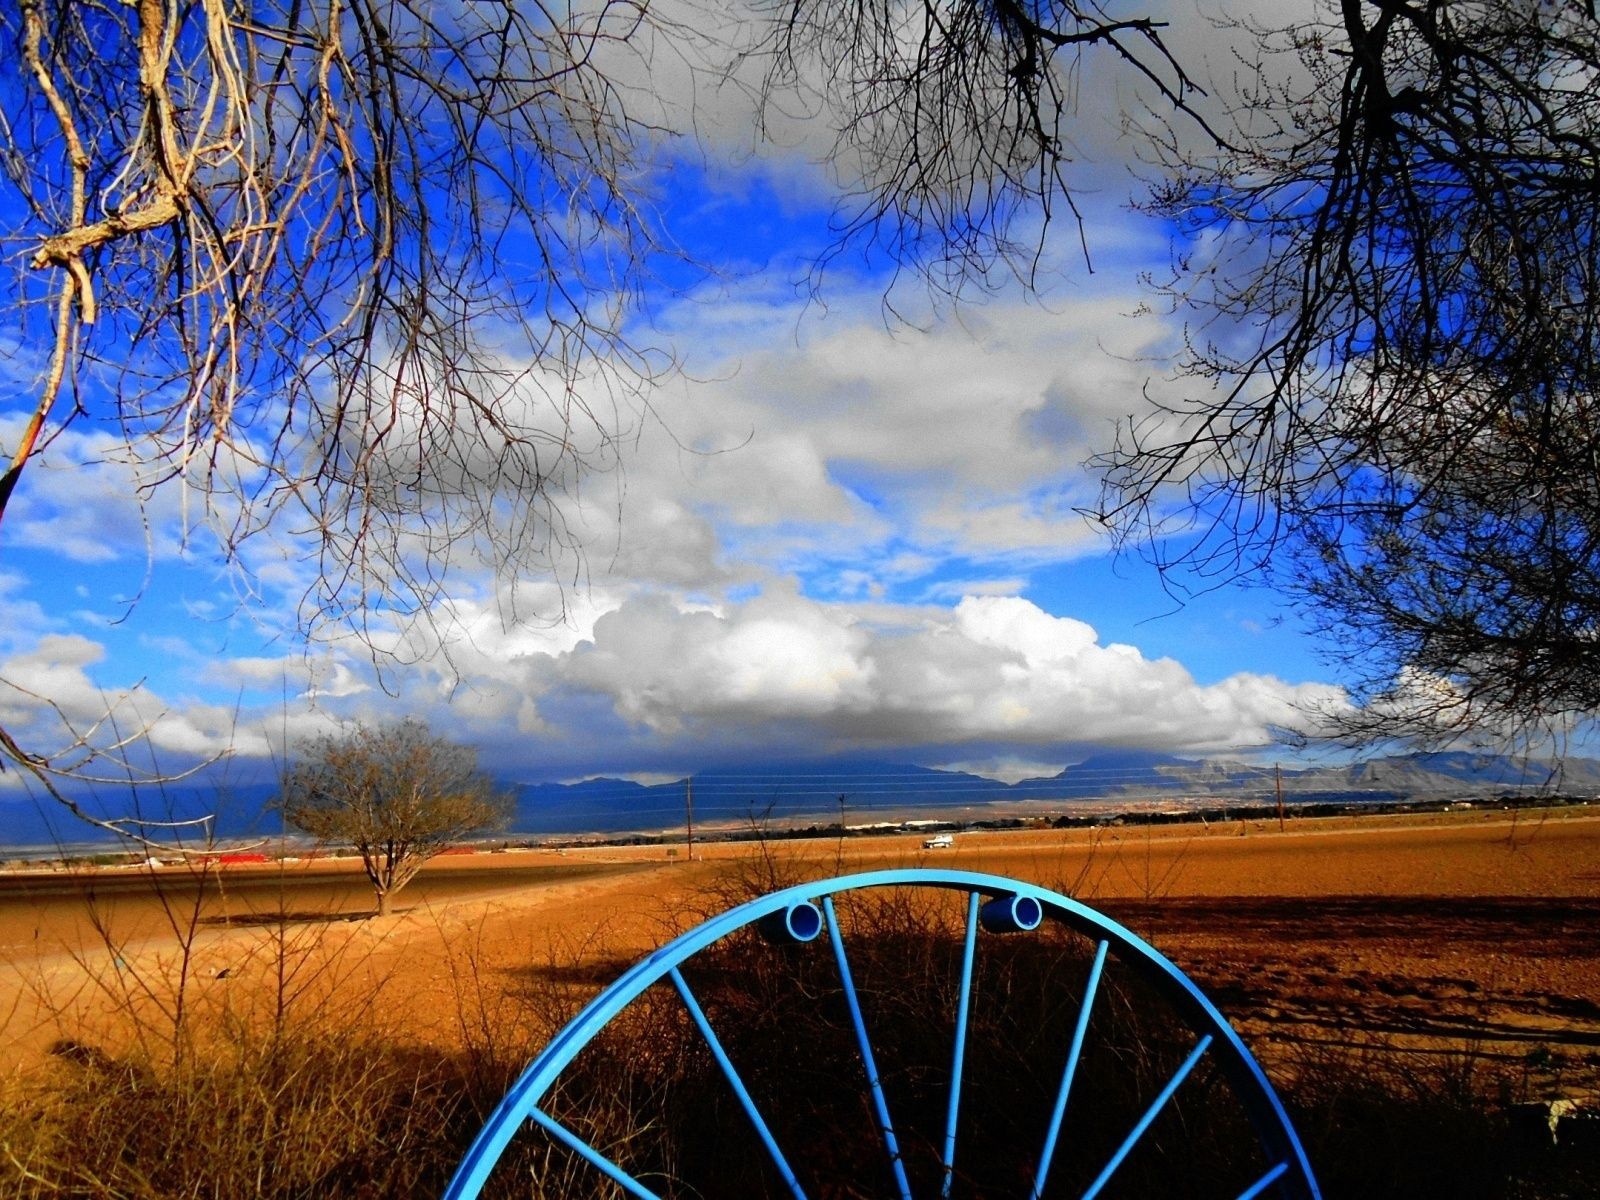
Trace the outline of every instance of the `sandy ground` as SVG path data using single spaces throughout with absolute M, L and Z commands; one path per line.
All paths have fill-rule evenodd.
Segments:
M 200 887 L 184 868 L 0 876 L 0 1046 L 12 1067 L 27 1066 L 60 1037 L 110 1044 L 129 1037 L 126 1013 L 141 1010 L 157 1028 L 174 980 L 183 976 L 198 1011 L 286 993 L 351 1012 L 379 989 L 384 1012 L 402 1035 L 447 1045 L 457 1038 L 464 978 L 477 998 L 513 995 L 530 970 L 556 963 L 591 987 L 756 883 L 784 883 L 882 867 L 928 865 L 1009 875 L 1062 890 L 1102 908 L 1157 945 L 1202 984 L 1260 1053 L 1306 1043 L 1377 1043 L 1400 1051 L 1463 1047 L 1531 1072 L 1546 1089 L 1593 1093 L 1600 1076 L 1600 815 L 1573 808 L 1516 815 L 1479 811 L 1399 818 L 1337 818 L 1170 827 L 960 834 L 953 849 L 924 851 L 919 836 L 696 845 L 694 860 L 661 846 L 522 851 L 438 859 L 423 871 L 389 918 L 355 919 L 371 899 L 351 863 L 224 868 Z

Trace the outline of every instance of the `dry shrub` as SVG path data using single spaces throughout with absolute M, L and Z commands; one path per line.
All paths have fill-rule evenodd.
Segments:
M 149 1197 L 401 1196 L 439 1190 L 455 1158 L 438 1135 L 456 1124 L 463 1089 L 453 1063 L 352 1031 L 313 1030 L 264 1040 L 240 1026 L 237 1037 L 212 1037 L 178 1062 L 153 1063 L 137 1052 L 115 1058 L 72 1043 L 60 1043 L 55 1064 L 8 1096 L 0 1117 L 5 1154 L 0 1175 L 8 1194 Z
M 1323 1042 L 1298 1045 L 1286 1058 L 1285 1066 L 1292 1079 L 1284 1093 L 1328 1197 L 1448 1197 L 1452 1200 L 1579 1200 L 1600 1197 L 1600 1149 L 1593 1140 L 1559 1143 L 1544 1122 L 1544 1110 L 1526 1089 L 1526 1073 L 1513 1061 L 1477 1047 L 1431 1054 L 1379 1042 L 1356 1045 Z
M 170 938 L 150 947 L 121 939 L 113 913 L 86 889 L 85 902 L 100 945 L 77 951 L 76 997 L 98 997 L 92 1016 L 75 1016 L 66 1004 L 55 1010 L 60 1036 L 47 1062 L 0 1082 L 0 1195 L 154 1197 L 369 1197 L 426 1194 L 440 1189 L 479 1122 L 460 1057 L 406 1044 L 385 1019 L 384 979 L 371 970 L 370 939 L 347 936 L 351 927 L 290 912 L 251 914 L 242 929 L 219 933 L 217 926 L 236 923 L 213 912 L 220 881 L 203 861 L 182 877 L 152 876 Z M 57 998 L 42 991 L 38 999 L 48 1008 Z

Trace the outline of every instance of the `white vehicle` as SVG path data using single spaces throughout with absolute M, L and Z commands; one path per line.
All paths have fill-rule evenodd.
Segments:
M 923 848 L 927 850 L 953 848 L 953 837 L 949 834 L 940 834 L 926 838 L 923 842 Z

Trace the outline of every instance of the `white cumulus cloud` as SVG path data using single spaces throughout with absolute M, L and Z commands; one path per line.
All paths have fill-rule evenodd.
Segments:
M 953 611 L 872 609 L 825 605 L 790 593 L 731 607 L 725 613 L 686 612 L 657 597 L 629 602 L 596 622 L 593 638 L 549 664 L 561 688 L 601 694 L 620 718 L 660 734 L 759 737 L 763 726 L 808 729 L 820 751 L 862 747 L 977 743 L 1040 746 L 1095 742 L 1194 751 L 1269 741 L 1269 725 L 1292 723 L 1300 706 L 1337 695 L 1321 685 L 1293 685 L 1267 675 L 1243 673 L 1203 686 L 1173 659 L 1146 660 L 1133 646 L 1101 644 L 1094 629 L 1079 620 L 1052 616 L 1023 598 L 989 596 L 964 599 Z

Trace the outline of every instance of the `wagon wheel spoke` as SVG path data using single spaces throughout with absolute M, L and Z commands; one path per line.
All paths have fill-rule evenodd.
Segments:
M 966 918 L 955 1030 L 953 1042 L 950 1090 L 943 1146 L 941 1192 L 941 1200 L 948 1200 L 954 1178 L 954 1158 L 965 1054 L 967 1029 L 970 1015 L 971 988 L 980 910 L 981 894 L 975 891 L 969 894 Z
M 1093 1200 L 1109 1181 L 1114 1173 L 1145 1134 L 1161 1111 L 1209 1048 L 1213 1040 L 1211 1034 L 1202 1037 L 1177 1071 L 1169 1080 L 1089 1188 L 1084 1194 L 1083 1200 Z
M 640 1200 L 662 1200 L 657 1194 L 651 1191 L 615 1163 L 539 1108 L 532 1108 L 528 1114 L 530 1121 L 542 1128 L 558 1141 L 583 1158 L 604 1174 Z
M 806 1200 L 806 1195 L 756 1104 L 711 1026 L 702 1009 L 675 965 L 669 972 L 670 979 L 745 1111 L 784 1182 L 796 1200 Z
M 1105 964 L 1109 943 L 1102 939 L 1098 943 L 1080 1006 L 1061 1082 L 1052 1112 L 1031 1195 L 1033 1200 L 1042 1196 L 1082 1051 L 1092 1010 Z
M 831 896 L 823 898 L 823 910 L 826 916 L 830 938 L 863 1065 L 867 1078 L 875 1112 L 897 1185 L 902 1200 L 912 1200 L 910 1187 L 889 1112 L 874 1054 L 870 1043 Z

